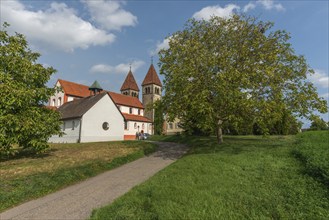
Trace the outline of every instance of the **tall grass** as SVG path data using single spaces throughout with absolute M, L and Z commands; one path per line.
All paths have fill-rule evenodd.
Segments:
M 311 176 L 317 179 L 323 183 L 329 188 L 329 131 L 309 131 L 298 135 L 298 140 L 295 148 L 293 152 L 296 157 L 301 160 L 305 167 L 305 171 Z
M 172 136 L 168 139 L 186 143 L 192 148 L 189 154 L 160 172 L 142 185 L 136 187 L 110 205 L 94 211 L 91 219 L 329 219 L 329 194 L 327 188 L 304 173 L 301 164 L 291 153 L 295 143 L 295 136 L 280 136 L 263 138 L 254 136 L 224 137 L 224 145 L 217 145 L 214 137 L 184 137 Z

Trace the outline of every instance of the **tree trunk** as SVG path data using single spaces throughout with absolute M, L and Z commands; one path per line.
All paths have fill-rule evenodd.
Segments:
M 217 128 L 216 132 L 217 138 L 217 142 L 218 144 L 222 144 L 223 142 L 222 127 L 222 120 L 219 119 L 217 123 Z

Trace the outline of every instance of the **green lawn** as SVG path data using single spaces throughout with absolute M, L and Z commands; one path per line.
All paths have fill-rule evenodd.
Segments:
M 134 141 L 121 141 L 119 142 L 107 142 L 91 143 L 69 144 L 52 144 L 51 149 L 48 153 L 37 157 L 20 157 L 13 159 L 0 161 L 0 211 L 1 211 L 29 200 L 48 194 L 64 187 L 118 166 L 144 156 L 146 154 L 154 151 L 156 147 L 153 143 Z
M 297 136 L 280 136 L 264 138 L 252 136 L 224 137 L 224 145 L 216 146 L 215 138 L 201 137 L 181 137 L 177 136 L 165 137 L 154 137 L 158 140 L 163 139 L 185 143 L 192 147 L 189 154 L 160 172 L 143 184 L 136 187 L 110 205 L 94 211 L 91 219 L 329 219 L 329 194 L 328 185 L 310 175 L 305 163 L 297 153 L 300 147 L 295 143 L 301 143 L 300 139 L 307 139 L 310 146 L 316 146 L 323 143 L 328 143 L 328 132 L 319 132 L 317 133 L 307 133 Z M 328 144 L 327 148 L 323 151 L 328 152 Z M 329 157 L 323 160 L 329 161 Z

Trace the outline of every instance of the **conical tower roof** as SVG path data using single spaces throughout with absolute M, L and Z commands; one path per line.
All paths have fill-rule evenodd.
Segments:
M 149 69 L 143 81 L 142 86 L 151 84 L 155 84 L 162 87 L 162 84 L 154 67 L 153 64 L 151 64 Z
M 132 70 L 130 70 L 127 75 L 125 80 L 120 90 L 121 91 L 131 89 L 129 90 L 140 91 L 138 87 L 135 79 L 131 71 Z
M 102 91 L 103 90 L 101 86 L 100 85 L 96 79 L 93 84 L 89 87 L 89 90 L 95 90 Z

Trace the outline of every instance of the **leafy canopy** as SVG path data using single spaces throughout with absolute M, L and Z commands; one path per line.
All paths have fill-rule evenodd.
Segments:
M 184 125 L 193 126 L 206 132 L 219 130 L 224 123 L 239 123 L 252 119 L 264 133 L 268 133 L 268 125 L 282 119 L 284 113 L 295 116 L 310 118 L 315 109 L 322 113 L 327 112 L 326 101 L 319 97 L 313 84 L 307 81 L 307 74 L 314 73 L 308 66 L 304 57 L 296 55 L 289 41 L 290 37 L 286 31 L 282 30 L 271 31 L 273 23 L 259 21 L 255 18 L 235 15 L 227 19 L 212 17 L 209 21 L 192 19 L 188 21 L 184 29 L 175 33 L 169 37 L 169 49 L 164 49 L 159 52 L 160 60 L 160 74 L 164 75 L 164 88 L 166 92 L 163 101 L 167 107 L 166 111 L 171 119 L 177 117 L 181 119 Z
M 45 85 L 56 70 L 51 67 L 46 68 L 36 61 L 41 55 L 31 51 L 25 38 L 22 34 L 9 35 L 6 30 L 9 25 L 5 23 L 0 31 L 0 128 L 0 154 L 8 154 L 12 153 L 15 145 L 35 152 L 40 152 L 44 150 L 48 147 L 47 141 L 50 136 L 54 134 L 60 134 L 60 115 L 55 111 L 47 109 L 43 105 L 55 91 Z

